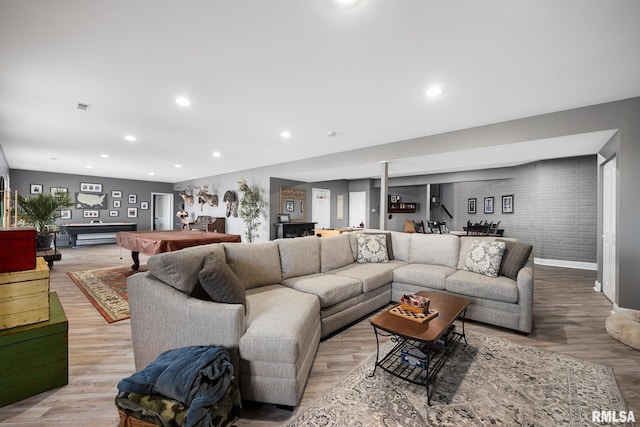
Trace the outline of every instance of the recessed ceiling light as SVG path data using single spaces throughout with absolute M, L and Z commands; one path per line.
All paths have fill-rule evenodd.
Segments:
M 221 156 L 221 153 L 217 151 L 216 151 L 212 153 L 213 156 L 217 158 Z
M 326 133 L 326 136 L 331 137 L 332 137 L 336 136 L 336 132 L 334 131 L 330 131 Z
M 85 168 L 90 169 L 93 167 L 90 165 L 85 165 Z
M 179 105 L 185 107 L 192 105 L 189 99 L 185 97 L 178 97 L 175 102 Z
M 290 138 L 292 135 L 290 131 L 284 130 L 286 131 L 281 132 L 281 137 L 286 138 Z
M 104 159 L 111 157 L 107 154 L 100 154 L 101 159 L 102 158 L 106 158 Z
M 439 87 L 436 86 L 429 88 L 426 93 L 427 96 L 430 97 L 435 97 L 441 94 L 442 93 L 442 89 Z
M 334 0 L 339 6 L 344 7 L 350 7 L 354 5 L 360 1 L 358 0 Z
M 137 140 L 135 136 L 133 135 L 127 135 L 123 138 L 127 141 L 131 142 L 135 142 Z
M 152 175 L 151 176 L 155 175 L 155 172 L 149 172 L 148 175 Z
M 180 164 L 174 164 L 174 167 L 177 168 L 181 168 L 182 165 Z

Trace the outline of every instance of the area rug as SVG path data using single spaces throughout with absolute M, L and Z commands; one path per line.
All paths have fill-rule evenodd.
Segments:
M 445 426 L 483 426 L 487 425 L 524 426 L 561 426 L 610 425 L 606 423 L 593 422 L 593 411 L 615 411 L 617 417 L 624 416 L 626 405 L 610 368 L 539 349 L 516 344 L 507 340 L 467 331 L 468 347 L 462 341 L 442 368 L 434 385 L 431 406 L 427 405 L 426 388 L 397 379 L 379 368 L 371 378 L 375 357 L 370 358 L 338 384 L 313 403 L 297 417 L 290 427 L 314 426 L 398 426 L 404 427 Z M 618 422 L 615 426 L 626 425 Z
M 112 323 L 130 318 L 127 294 L 127 278 L 136 272 L 129 266 L 122 266 L 112 268 L 88 270 L 72 272 L 67 273 L 93 305 L 97 309 L 107 322 Z M 139 272 L 146 271 L 146 266 L 141 266 Z

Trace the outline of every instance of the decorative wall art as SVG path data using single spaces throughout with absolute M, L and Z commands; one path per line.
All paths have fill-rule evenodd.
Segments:
M 64 187 L 50 187 L 50 192 L 52 195 L 56 195 L 60 193 L 68 193 L 68 188 Z
M 67 209 L 68 210 L 61 210 L 60 213 L 60 219 L 65 219 L 63 220 L 71 219 L 72 217 L 72 211 Z
M 306 198 L 306 190 L 299 188 L 290 188 L 280 187 L 280 213 L 289 213 L 292 222 L 300 221 L 304 221 L 304 205 Z
M 476 214 L 477 212 L 476 206 L 477 202 L 477 199 L 475 198 L 469 198 L 468 201 L 468 214 Z
M 113 200 L 113 208 L 120 208 L 121 206 L 121 201 L 119 200 Z
M 484 213 L 487 214 L 493 214 L 494 212 L 494 197 L 485 197 L 484 200 Z
M 86 218 L 98 218 L 99 216 L 99 211 L 97 210 L 84 210 L 83 213 L 83 217 Z
M 111 197 L 114 198 L 121 198 L 122 196 L 122 191 L 118 190 L 112 190 L 111 193 Z
M 102 191 L 102 184 L 96 183 L 80 183 L 80 191 L 83 192 L 90 192 L 101 193 Z
M 115 217 L 119 216 L 119 211 L 117 210 L 110 210 L 109 212 L 109 216 L 111 217 Z
M 131 207 L 127 208 L 127 217 L 132 218 L 137 218 L 138 214 L 138 209 L 135 207 Z
M 140 209 L 143 210 L 148 210 L 149 208 L 149 202 L 147 201 L 144 201 L 140 202 Z
M 514 195 L 506 195 L 502 196 L 502 213 L 509 214 L 513 214 L 514 212 L 513 199 Z
M 128 203 L 133 204 L 137 203 L 137 195 L 135 194 L 129 194 L 128 197 Z
M 293 212 L 294 210 L 294 201 L 286 201 L 285 206 L 285 210 L 288 212 Z
M 43 185 L 41 184 L 31 184 L 30 187 L 30 193 L 33 194 L 39 194 L 43 192 Z
M 75 194 L 76 202 L 76 208 L 81 209 L 107 209 L 108 205 L 108 199 L 106 193 L 86 193 L 80 192 Z

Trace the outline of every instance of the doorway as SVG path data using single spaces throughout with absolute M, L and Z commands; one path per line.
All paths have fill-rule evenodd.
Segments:
M 330 229 L 330 204 L 331 206 L 330 198 L 331 192 L 327 189 L 322 189 L 312 188 L 312 222 L 316 223 L 315 227 L 321 229 Z
M 365 190 L 360 192 L 349 192 L 349 203 L 348 207 L 349 211 L 349 218 L 348 227 L 359 227 L 360 224 L 364 224 L 366 226 L 367 217 L 366 198 L 366 194 Z
M 152 193 L 152 230 L 169 230 L 173 229 L 173 195 L 166 193 Z
M 615 157 L 605 163 L 603 167 L 603 268 L 602 272 L 603 286 L 603 292 L 608 299 L 615 303 L 616 285 L 616 195 L 617 188 L 616 173 L 617 162 Z

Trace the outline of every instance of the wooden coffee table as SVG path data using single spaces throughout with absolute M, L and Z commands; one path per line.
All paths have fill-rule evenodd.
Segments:
M 460 340 L 463 339 L 466 346 L 466 338 L 464 330 L 464 315 L 470 302 L 468 299 L 438 292 L 421 291 L 416 294 L 430 299 L 430 309 L 438 310 L 438 316 L 424 323 L 420 323 L 394 315 L 387 310 L 375 316 L 370 321 L 375 331 L 377 348 L 375 368 L 370 376 L 374 375 L 378 367 L 404 380 L 417 384 L 426 386 L 429 406 L 431 397 L 430 384 L 434 382 L 436 375 Z M 380 336 L 391 336 L 391 341 L 395 343 L 394 347 L 380 359 Z M 459 317 L 461 318 L 461 332 L 455 330 L 454 321 Z

